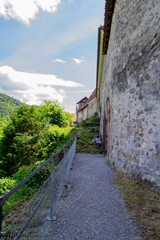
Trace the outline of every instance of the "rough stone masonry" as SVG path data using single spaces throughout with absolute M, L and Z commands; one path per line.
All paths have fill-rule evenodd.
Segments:
M 119 170 L 132 175 L 140 176 L 143 180 L 147 180 L 160 188 L 160 0 L 117 0 L 115 6 L 112 21 L 111 31 L 108 50 L 104 60 L 102 85 L 100 90 L 101 120 L 101 127 L 100 131 L 102 136 L 104 131 L 103 120 L 104 112 L 106 112 L 106 100 L 109 101 L 110 113 L 108 158 L 109 162 Z

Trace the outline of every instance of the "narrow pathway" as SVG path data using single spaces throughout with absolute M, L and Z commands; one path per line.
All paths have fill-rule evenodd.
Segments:
M 117 186 L 113 184 L 112 180 L 114 173 L 108 166 L 104 157 L 99 154 L 93 154 L 77 153 L 73 162 L 73 168 L 70 173 L 68 180 L 72 186 L 72 189 L 65 195 L 61 199 L 56 210 L 57 220 L 52 223 L 46 240 L 122 240 L 135 240 L 139 239 L 136 227 L 132 220 L 130 219 L 120 193 Z

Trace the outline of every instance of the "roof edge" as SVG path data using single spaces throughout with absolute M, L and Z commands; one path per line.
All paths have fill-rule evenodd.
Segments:
M 111 29 L 112 19 L 114 11 L 114 7 L 115 7 L 116 0 L 106 0 L 105 9 L 104 27 L 104 35 L 103 50 L 103 55 L 107 54 L 108 47 L 110 35 Z

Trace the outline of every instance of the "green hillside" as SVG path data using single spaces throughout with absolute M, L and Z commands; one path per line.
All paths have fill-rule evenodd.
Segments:
M 10 114 L 14 112 L 14 111 L 17 107 L 22 105 L 23 104 L 19 101 L 15 99 L 14 98 L 2 93 L 0 93 L 0 118 L 5 117 L 9 117 Z

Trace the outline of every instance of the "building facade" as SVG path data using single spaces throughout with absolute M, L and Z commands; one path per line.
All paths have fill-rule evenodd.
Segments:
M 100 129 L 100 133 L 103 139 L 104 147 L 108 161 L 119 170 L 129 174 L 138 176 L 160 188 L 160 0 L 141 1 L 137 0 L 107 0 L 106 6 L 103 43 L 100 41 L 98 48 L 103 44 L 104 63 L 101 77 L 97 77 L 97 86 L 100 86 L 99 91 L 99 105 L 101 120 Z
M 86 103 L 88 100 L 88 99 L 89 98 L 86 97 L 82 98 L 78 103 L 77 101 L 76 109 L 77 123 L 80 123 L 81 121 L 86 119 L 87 115 L 87 111 L 85 110 L 84 110 Z
M 78 123 L 82 121 L 82 120 L 86 120 L 86 119 L 91 117 L 95 114 L 94 113 L 98 112 L 97 100 L 96 95 L 96 88 L 92 93 L 89 98 L 86 98 L 86 97 L 80 100 L 77 104 L 76 113 L 77 111 L 77 121 Z

